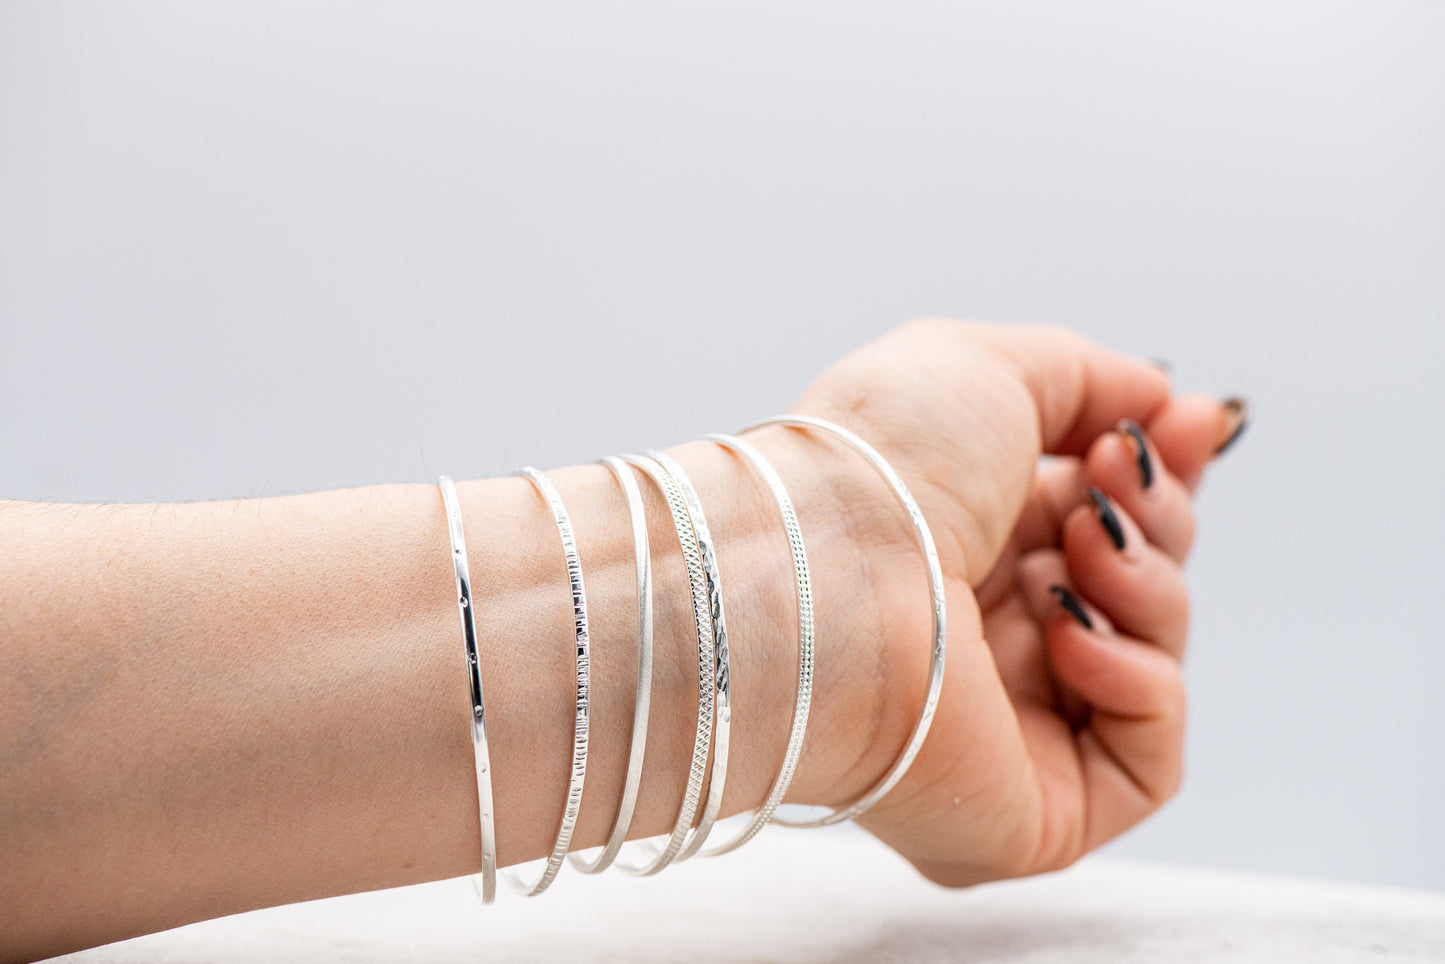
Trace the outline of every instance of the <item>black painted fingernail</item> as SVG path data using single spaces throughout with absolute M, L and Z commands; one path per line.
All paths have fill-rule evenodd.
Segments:
M 1125 535 L 1120 521 L 1111 503 L 1101 490 L 1095 487 L 1090 487 L 1085 494 L 1093 504 L 1101 524 L 1113 543 L 1116 549 L 1123 550 L 1126 544 Z
M 1224 440 L 1214 451 L 1214 456 L 1218 457 L 1234 445 L 1244 432 L 1249 423 L 1249 405 L 1246 399 L 1235 395 L 1222 403 L 1230 428 Z
M 1054 584 L 1049 587 L 1050 592 L 1056 597 L 1061 607 L 1085 628 L 1090 630 L 1094 628 L 1092 619 L 1079 600 L 1072 592 L 1062 585 Z
M 1136 449 L 1136 461 L 1141 477 L 1142 488 L 1147 490 L 1152 486 L 1154 479 L 1154 471 L 1151 457 L 1144 432 L 1137 422 L 1130 419 L 1122 419 L 1118 426 L 1118 431 L 1132 438 Z

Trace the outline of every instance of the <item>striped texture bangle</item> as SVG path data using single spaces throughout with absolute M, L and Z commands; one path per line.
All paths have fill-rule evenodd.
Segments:
M 513 474 L 527 477 L 538 489 L 552 513 L 560 535 L 566 561 L 572 600 L 576 662 L 574 738 L 569 788 L 559 829 L 554 847 L 541 874 L 535 882 L 528 884 L 514 871 L 504 871 L 504 877 L 512 888 L 525 896 L 537 896 L 549 887 L 565 861 L 579 812 L 585 777 L 588 747 L 590 694 L 590 663 L 587 612 L 580 561 L 570 521 L 560 495 L 547 477 L 535 468 L 523 467 Z
M 600 873 L 612 864 L 625 842 L 635 808 L 642 773 L 650 709 L 653 635 L 653 607 L 650 550 L 643 504 L 632 470 L 616 456 L 607 456 L 599 461 L 609 469 L 623 491 L 633 534 L 637 586 L 638 638 L 637 676 L 631 741 L 623 793 L 613 831 L 603 850 L 596 858 L 589 860 L 578 854 L 571 854 L 570 863 L 580 872 L 591 874 Z

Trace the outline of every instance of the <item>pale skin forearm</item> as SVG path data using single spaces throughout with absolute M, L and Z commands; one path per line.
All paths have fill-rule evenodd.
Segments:
M 5 503 L 0 508 L 0 581 L 6 600 L 0 631 L 9 671 L 0 687 L 0 844 L 7 955 L 48 954 L 260 906 L 473 873 L 481 866 L 464 659 L 440 495 L 432 485 L 384 485 L 275 499 L 169 505 L 101 506 Z M 556 525 L 529 482 L 515 478 L 459 483 L 475 591 L 495 781 L 499 860 L 504 865 L 544 856 L 552 847 L 567 786 L 574 706 L 570 602 Z M 714 445 L 697 442 L 670 450 L 692 473 L 717 537 L 735 663 L 733 748 L 723 812 L 740 812 L 762 802 L 782 758 L 796 689 L 797 649 L 791 566 L 775 508 L 749 469 Z M 849 515 L 838 510 L 855 478 L 846 471 L 822 478 L 816 447 L 785 429 L 751 435 L 789 481 L 809 539 L 819 603 L 819 674 L 809 738 L 789 799 L 838 803 L 887 765 L 883 755 L 861 752 L 876 728 L 870 666 L 849 675 L 826 640 L 850 637 L 871 617 L 855 527 L 874 497 L 863 486 Z M 550 472 L 573 517 L 590 605 L 593 686 L 589 765 L 573 849 L 604 844 L 615 819 L 629 752 L 636 667 L 636 596 L 632 538 L 622 494 L 606 469 L 592 464 Z M 631 837 L 669 832 L 682 796 L 697 711 L 696 637 L 678 541 L 660 494 L 643 484 L 653 552 L 658 625 L 647 760 Z
M 172 506 L 0 506 L 0 856 L 0 957 L 38 956 L 257 906 L 475 872 L 481 863 L 465 666 L 441 500 L 435 486 L 403 484 L 267 500 Z M 906 776 L 858 822 L 932 880 L 954 887 L 1061 868 L 1147 817 L 1179 788 L 1186 700 L 1180 666 L 1188 636 L 1188 593 L 1181 570 L 1194 534 L 1192 495 L 1213 456 L 1240 435 L 1244 404 L 1173 393 L 1163 371 L 1058 329 L 927 320 L 901 327 L 839 361 L 813 382 L 791 411 L 837 420 L 874 443 L 908 482 L 936 538 L 948 603 L 948 665 L 932 727 Z M 818 650 L 813 709 L 790 801 L 841 804 L 874 784 L 904 744 L 923 699 L 931 621 L 922 561 L 897 503 L 859 459 L 805 433 L 770 427 L 749 435 L 775 463 L 796 501 L 814 575 Z M 459 485 L 479 618 L 501 864 L 541 857 L 552 848 L 567 786 L 574 705 L 571 609 L 558 531 L 529 481 L 512 478 Z M 724 813 L 757 806 L 781 762 L 793 706 L 797 650 L 791 562 L 774 504 L 747 467 L 709 442 L 670 450 L 694 477 L 716 538 L 733 660 L 734 722 Z M 551 472 L 573 516 L 592 619 L 592 746 L 574 850 L 604 843 L 617 810 L 630 742 L 636 611 L 631 532 L 623 499 L 607 469 L 592 464 Z M 652 718 L 633 837 L 669 831 L 682 795 L 697 711 L 696 640 L 679 547 L 661 497 L 644 483 L 659 604 Z

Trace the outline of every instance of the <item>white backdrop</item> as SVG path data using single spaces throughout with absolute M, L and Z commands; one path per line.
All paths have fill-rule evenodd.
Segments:
M 1196 594 L 1189 776 L 1180 800 L 1113 848 L 1128 855 L 1445 888 L 1442 595 L 1442 321 L 1445 305 L 1445 6 L 1428 0 L 1139 2 L 525 2 L 100 3 L 10 1 L 0 20 L 0 496 L 72 500 L 204 499 L 556 465 L 726 429 L 784 408 L 829 361 L 920 313 L 1065 323 L 1122 349 L 1171 360 L 1181 387 L 1250 395 L 1256 423 L 1207 483 L 1191 582 Z

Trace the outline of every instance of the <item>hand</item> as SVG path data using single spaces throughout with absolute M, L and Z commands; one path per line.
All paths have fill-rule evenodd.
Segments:
M 1060 868 L 1137 823 L 1173 795 L 1180 783 L 1185 694 L 1179 667 L 1187 636 L 1188 597 L 1180 568 L 1194 535 L 1191 493 L 1211 455 L 1238 432 L 1243 411 L 1201 396 L 1171 397 L 1166 373 L 1153 364 L 1116 354 L 1063 330 L 927 321 L 906 325 L 839 362 L 816 381 L 792 411 L 839 421 L 875 445 L 908 482 L 934 532 L 946 580 L 950 642 L 943 691 L 931 732 L 906 778 L 859 821 L 937 882 L 957 886 Z M 876 732 L 836 790 L 843 803 L 870 787 L 905 743 L 922 701 L 931 623 L 921 557 L 901 513 L 874 477 L 877 500 L 857 506 L 857 539 L 876 602 L 876 632 L 862 626 L 846 644 L 861 671 L 853 693 L 872 692 Z M 1138 422 L 1153 479 L 1146 490 L 1135 437 L 1118 429 L 1121 418 Z M 1102 509 L 1085 498 L 1091 486 L 1103 495 Z M 1060 457 L 1040 468 L 1041 453 Z

